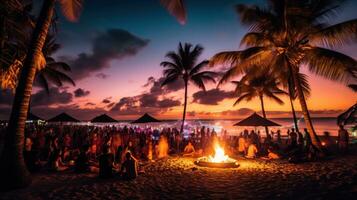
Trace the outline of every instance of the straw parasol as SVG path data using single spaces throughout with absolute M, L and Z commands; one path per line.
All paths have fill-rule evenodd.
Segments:
M 236 126 L 255 126 L 253 127 L 260 126 L 281 126 L 281 125 L 274 122 L 270 120 L 266 119 L 255 113 L 254 113 L 248 117 L 247 118 L 242 120 L 235 124 L 233 125 Z
M 80 120 L 76 119 L 73 117 L 64 112 L 65 113 L 62 113 L 48 120 L 48 122 L 80 122 Z
M 105 114 L 101 114 L 103 115 L 100 115 L 96 117 L 91 120 L 92 123 L 113 123 L 118 122 L 118 121 L 109 116 Z
M 29 112 L 27 117 L 27 121 L 41 121 L 39 120 L 43 121 L 44 121 L 44 120 L 36 115 L 32 114 L 34 113 Z
M 150 115 L 146 113 L 145 114 L 136 120 L 130 123 L 148 123 L 157 122 L 161 122 L 160 120 L 156 119 Z

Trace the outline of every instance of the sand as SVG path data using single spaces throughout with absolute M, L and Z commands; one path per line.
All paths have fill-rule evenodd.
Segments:
M 0 199 L 118 199 L 288 199 L 353 199 L 357 194 L 357 156 L 352 155 L 319 162 L 299 164 L 290 164 L 285 161 L 247 160 L 239 157 L 240 168 L 234 169 L 213 169 L 195 166 L 192 158 L 173 157 L 146 164 L 145 173 L 140 175 L 135 181 L 122 181 L 115 178 L 107 180 L 98 179 L 96 174 L 86 174 L 78 175 L 71 172 L 53 173 L 42 172 L 33 176 L 33 182 L 30 187 L 5 193 L 0 193 Z

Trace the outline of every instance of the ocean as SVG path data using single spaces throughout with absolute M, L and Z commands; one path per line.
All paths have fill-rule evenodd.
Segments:
M 213 128 L 219 134 L 222 130 L 227 130 L 228 135 L 237 135 L 245 129 L 251 130 L 255 127 L 238 127 L 233 125 L 241 120 L 239 119 L 225 119 L 221 120 L 215 119 L 205 119 L 201 120 L 197 119 L 188 119 L 185 124 L 185 132 L 188 133 L 193 129 L 202 127 L 203 126 L 207 127 L 211 129 Z M 322 135 L 325 131 L 329 132 L 331 136 L 338 136 L 338 126 L 336 122 L 336 118 L 314 118 L 312 119 L 315 130 L 318 135 Z M 294 126 L 292 118 L 271 118 L 271 120 L 281 125 L 280 127 L 269 127 L 269 129 L 274 131 L 281 130 L 281 135 L 286 135 L 288 129 L 290 129 Z M 150 124 L 150 126 L 157 127 L 175 127 L 180 128 L 181 124 L 181 120 L 174 120 L 170 121 L 166 121 L 159 123 Z M 299 119 L 298 124 L 300 131 L 303 131 L 303 128 L 306 128 L 304 119 Z M 262 134 L 263 137 L 265 132 L 264 127 L 256 127 L 256 130 L 259 130 Z M 126 125 L 127 123 L 121 121 L 120 125 Z

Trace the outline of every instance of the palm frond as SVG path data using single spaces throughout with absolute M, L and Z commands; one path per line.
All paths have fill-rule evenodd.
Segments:
M 170 13 L 171 14 L 176 17 L 178 21 L 182 24 L 185 24 L 186 22 L 186 11 L 185 7 L 184 2 L 183 0 L 160 0 L 161 3 Z
M 352 58 L 344 54 L 328 49 L 317 47 L 313 47 L 306 51 L 305 62 L 307 63 L 310 71 L 318 75 L 334 81 L 347 82 L 351 80 L 357 71 L 357 61 Z
M 39 84 L 40 87 L 44 88 L 44 89 L 48 95 L 50 93 L 49 84 L 47 80 L 44 76 L 44 75 L 40 73 L 40 74 L 37 75 L 37 80 Z
M 61 5 L 61 9 L 64 16 L 70 21 L 74 22 L 78 21 L 80 14 L 81 11 L 83 6 L 83 0 L 60 0 L 59 2 Z
M 357 84 L 350 84 L 347 86 L 355 92 L 357 92 Z
M 165 77 L 164 81 L 161 83 L 161 87 L 166 86 L 164 85 L 170 84 L 174 82 L 178 79 L 178 76 L 176 75 L 170 75 L 172 76 Z
M 264 95 L 273 100 L 280 105 L 283 105 L 284 103 L 281 99 L 271 92 L 267 92 L 263 94 L 266 94 Z
M 313 43 L 323 45 L 331 48 L 343 46 L 344 45 L 353 43 L 357 41 L 357 19 L 352 19 L 354 20 L 345 21 L 325 28 L 315 33 L 309 34 L 311 35 L 307 38 Z
M 202 70 L 202 68 L 203 68 L 209 64 L 209 61 L 207 60 L 205 60 L 201 62 L 194 67 L 192 69 L 189 74 L 190 75 L 192 76 L 193 75 Z
M 234 102 L 233 106 L 235 106 L 240 103 L 240 102 L 244 100 L 249 101 L 253 98 L 251 95 L 252 94 L 247 93 L 245 94 L 244 94 L 238 97 L 236 101 Z

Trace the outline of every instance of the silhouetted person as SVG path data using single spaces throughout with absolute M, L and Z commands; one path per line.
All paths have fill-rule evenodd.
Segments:
M 121 171 L 124 180 L 131 180 L 136 178 L 138 174 L 137 167 L 137 163 L 135 159 L 132 156 L 130 152 L 127 152 L 126 155 L 126 159 L 123 163 L 121 167 Z
M 102 178 L 108 178 L 112 177 L 113 168 L 114 156 L 113 154 L 109 152 L 109 147 L 107 146 L 106 145 L 103 149 L 103 154 L 99 156 L 99 176 Z
M 340 152 L 345 153 L 348 151 L 349 134 L 347 130 L 345 129 L 344 129 L 343 125 L 341 125 L 339 126 L 338 137 L 338 145 Z
M 88 151 L 89 153 L 89 147 L 88 145 L 84 145 L 81 149 L 81 150 L 80 154 L 79 154 L 75 164 L 75 172 L 80 173 L 88 172 L 90 171 L 89 158 Z
M 120 146 L 118 146 L 115 156 L 115 160 L 117 164 L 121 164 L 122 161 L 123 147 L 121 144 Z

